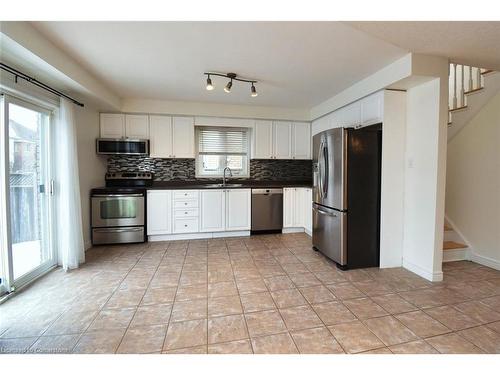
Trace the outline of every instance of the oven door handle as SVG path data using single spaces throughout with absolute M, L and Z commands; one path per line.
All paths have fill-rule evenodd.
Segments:
M 95 194 L 97 195 L 92 195 L 93 198 L 98 198 L 115 197 L 142 197 L 145 195 L 141 194 Z
M 133 232 L 142 231 L 143 229 L 143 227 L 138 227 L 136 228 L 106 228 L 100 229 L 96 228 L 92 229 L 96 232 L 103 233 L 114 233 L 129 232 Z

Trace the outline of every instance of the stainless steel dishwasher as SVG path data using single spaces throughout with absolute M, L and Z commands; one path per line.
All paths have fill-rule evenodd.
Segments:
M 283 189 L 252 189 L 251 222 L 251 233 L 268 232 L 272 231 L 275 232 L 281 232 L 283 225 Z

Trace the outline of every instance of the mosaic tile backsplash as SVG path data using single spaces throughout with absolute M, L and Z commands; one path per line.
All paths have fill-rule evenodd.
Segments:
M 162 159 L 134 156 L 109 156 L 107 164 L 108 172 L 138 171 L 148 171 L 154 173 L 154 181 L 197 181 L 201 180 L 206 181 L 206 178 L 200 179 L 195 178 L 195 159 Z M 250 175 L 249 180 L 260 181 L 308 181 L 312 180 L 312 160 L 250 160 Z

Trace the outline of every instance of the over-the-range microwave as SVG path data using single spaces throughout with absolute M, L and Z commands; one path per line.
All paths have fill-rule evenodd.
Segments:
M 96 150 L 97 154 L 110 155 L 149 155 L 149 140 L 141 139 L 135 139 L 121 138 L 117 139 L 101 138 L 96 139 Z

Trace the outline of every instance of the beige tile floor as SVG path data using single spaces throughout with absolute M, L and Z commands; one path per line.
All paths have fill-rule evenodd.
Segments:
M 454 262 L 444 264 L 444 282 L 433 284 L 404 269 L 364 269 L 342 272 L 331 262 L 311 248 L 310 238 L 302 233 L 225 239 L 149 243 L 137 245 L 98 247 L 88 251 L 86 265 L 67 274 L 58 268 L 0 306 L 0 353 L 500 353 L 500 272 L 471 262 Z

